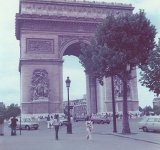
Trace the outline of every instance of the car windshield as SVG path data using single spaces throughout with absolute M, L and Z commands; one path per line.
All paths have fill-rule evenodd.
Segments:
M 23 118 L 22 120 L 25 122 L 31 122 L 32 121 L 31 118 Z

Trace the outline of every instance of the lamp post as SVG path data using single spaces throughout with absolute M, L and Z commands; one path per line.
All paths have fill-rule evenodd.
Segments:
M 72 134 L 72 126 L 70 116 L 70 109 L 69 96 L 69 89 L 71 81 L 68 76 L 66 80 L 66 84 L 68 95 L 68 118 L 67 131 L 68 134 Z
M 22 131 L 21 126 L 21 108 L 20 111 L 20 136 L 21 134 L 21 129 Z

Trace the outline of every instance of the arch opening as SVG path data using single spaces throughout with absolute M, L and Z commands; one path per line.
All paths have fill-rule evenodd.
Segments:
M 87 103 L 86 106 L 82 105 L 82 107 L 85 109 L 79 109 L 79 104 L 84 103 L 86 103 L 86 93 L 87 95 L 86 86 L 86 76 L 84 71 L 84 67 L 80 64 L 79 60 L 79 56 L 81 52 L 81 49 L 80 42 L 79 42 L 71 44 L 67 47 L 63 54 L 63 61 L 64 59 L 63 66 L 63 105 L 64 103 L 63 107 L 64 111 L 65 112 L 67 104 L 67 100 L 68 98 L 66 84 L 65 82 L 68 76 L 70 77 L 71 82 L 69 90 L 70 90 L 69 95 L 70 104 L 72 105 L 75 103 L 74 107 L 71 111 L 71 115 L 77 116 L 88 113 L 87 112 Z
M 64 59 L 63 68 L 63 86 L 64 100 L 67 100 L 66 86 L 65 81 L 67 77 L 68 76 L 69 76 L 71 81 L 71 85 L 70 90 L 71 90 L 70 95 L 70 99 L 80 99 L 86 95 L 86 82 L 84 68 L 80 63 L 79 60 L 79 56 L 81 53 L 81 49 L 80 42 L 75 42 L 77 43 L 70 44 L 65 50 L 63 54 L 63 61 Z

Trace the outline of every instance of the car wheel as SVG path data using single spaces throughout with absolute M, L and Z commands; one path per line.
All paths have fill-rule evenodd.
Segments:
M 30 128 L 28 125 L 26 126 L 25 127 L 26 130 L 30 130 Z
M 143 131 L 146 132 L 148 132 L 148 128 L 147 127 L 143 127 Z

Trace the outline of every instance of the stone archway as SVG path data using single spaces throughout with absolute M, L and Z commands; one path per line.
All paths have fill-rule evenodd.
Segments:
M 97 27 L 103 20 L 107 14 L 122 15 L 126 13 L 132 13 L 134 8 L 131 5 L 111 3 L 99 3 L 93 2 L 64 0 L 60 1 L 54 0 L 46 1 L 48 0 L 20 0 L 20 4 L 19 13 L 16 14 L 16 37 L 20 42 L 20 61 L 19 65 L 21 89 L 21 103 L 22 113 L 27 114 L 51 113 L 62 112 L 63 88 L 62 77 L 63 67 L 63 55 L 66 55 L 71 52 L 75 55 L 79 54 L 73 50 L 77 49 L 79 45 L 75 43 L 82 42 L 89 43 L 90 39 L 93 37 Z M 100 111 L 103 106 L 103 111 L 107 111 L 111 104 L 110 85 L 108 86 L 111 80 L 107 79 L 105 88 L 99 87 L 95 81 L 91 77 L 87 76 L 87 93 L 88 105 L 90 106 L 89 113 Z M 132 89 L 133 97 L 130 102 L 136 106 L 138 105 L 138 100 L 136 82 L 134 80 L 134 86 Z M 102 92 L 97 92 L 100 88 Z

